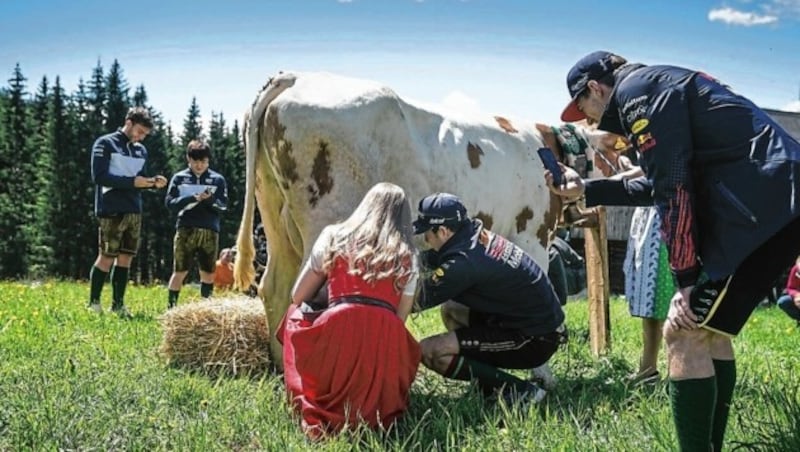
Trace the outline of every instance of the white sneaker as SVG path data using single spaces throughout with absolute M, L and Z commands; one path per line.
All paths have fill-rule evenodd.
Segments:
M 539 382 L 543 388 L 547 390 L 554 390 L 557 384 L 557 380 L 554 376 L 548 364 L 546 363 L 531 370 L 530 380 L 535 382 Z
M 100 303 L 91 303 L 86 307 L 90 310 L 93 311 L 98 314 L 102 314 L 104 312 Z
M 507 407 L 511 408 L 515 407 L 526 411 L 531 405 L 539 404 L 546 396 L 546 391 L 538 386 L 536 383 L 529 382 L 526 388 L 521 391 L 507 388 L 503 390 L 501 396 Z

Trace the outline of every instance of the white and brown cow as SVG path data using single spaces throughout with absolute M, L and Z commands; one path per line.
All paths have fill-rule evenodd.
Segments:
M 545 186 L 543 168 L 536 151 L 545 145 L 558 146 L 550 136 L 547 143 L 535 125 L 512 124 L 504 118 L 456 119 L 412 105 L 398 97 L 392 90 L 373 82 L 320 73 L 282 74 L 270 79 L 245 117 L 246 187 L 244 211 L 237 242 L 239 253 L 234 271 L 238 287 L 248 287 L 254 278 L 252 228 L 256 200 L 268 240 L 268 265 L 259 287 L 272 334 L 290 302 L 290 291 L 302 263 L 323 226 L 346 219 L 371 186 L 385 180 L 405 188 L 414 209 L 419 199 L 432 192 L 445 191 L 459 195 L 473 217 L 481 218 L 488 227 L 520 245 L 545 269 L 548 263 L 546 247 L 561 207 Z M 590 143 L 607 142 L 607 135 L 583 130 Z M 273 339 L 272 356 L 280 366 L 280 348 Z

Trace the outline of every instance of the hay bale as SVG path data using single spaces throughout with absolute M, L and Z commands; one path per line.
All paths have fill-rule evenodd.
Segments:
M 269 346 L 270 338 L 263 305 L 260 300 L 246 297 L 231 297 L 181 305 L 168 311 L 159 318 L 163 331 L 163 341 L 160 348 L 160 352 L 169 365 L 202 372 L 214 376 L 260 375 L 267 370 L 269 363 Z

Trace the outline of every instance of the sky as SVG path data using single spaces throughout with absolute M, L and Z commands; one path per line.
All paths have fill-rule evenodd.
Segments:
M 179 131 L 194 96 L 205 124 L 214 113 L 223 113 L 229 125 L 241 117 L 267 79 L 281 71 L 323 71 L 376 81 L 390 87 L 405 100 L 464 112 L 506 116 L 513 119 L 556 124 L 568 99 L 565 77 L 573 62 L 595 50 L 609 50 L 637 63 L 678 65 L 706 71 L 763 107 L 800 112 L 800 0 L 651 0 L 598 2 L 587 0 L 258 0 L 195 1 L 0 0 L 0 73 L 6 73 L 0 85 L 5 87 L 17 63 L 28 80 L 28 91 L 33 93 L 44 75 L 52 82 L 57 75 L 68 94 L 76 90 L 80 79 L 88 80 L 99 61 L 106 71 L 118 59 L 131 89 L 144 84 L 150 103 Z

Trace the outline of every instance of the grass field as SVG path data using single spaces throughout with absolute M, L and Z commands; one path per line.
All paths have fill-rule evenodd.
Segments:
M 628 316 L 625 302 L 615 299 L 611 305 L 613 349 L 607 356 L 596 358 L 589 353 L 587 307 L 584 301 L 570 301 L 566 307 L 571 342 L 550 361 L 560 385 L 540 405 L 522 413 L 499 406 L 485 405 L 464 383 L 447 381 L 421 368 L 412 390 L 410 411 L 388 432 L 355 431 L 321 444 L 308 444 L 286 404 L 281 377 L 272 373 L 260 378 L 212 378 L 199 374 L 167 367 L 157 351 L 162 335 L 157 319 L 166 307 L 166 288 L 129 286 L 126 299 L 135 319 L 126 321 L 109 314 L 97 315 L 84 308 L 89 286 L 81 283 L 51 281 L 42 283 L 0 282 L 0 450 L 281 450 L 458 450 L 629 451 L 677 450 L 664 384 L 640 388 L 626 386 L 625 377 L 634 370 L 639 353 L 640 322 Z M 778 309 L 760 308 L 735 343 L 739 378 L 726 445 L 727 449 L 800 451 L 800 367 L 798 361 L 800 330 Z M 411 318 L 408 325 L 417 338 L 441 331 L 438 313 L 434 310 Z M 199 296 L 194 288 L 184 289 L 181 302 L 187 303 Z M 106 309 L 110 290 L 107 285 L 103 296 Z

